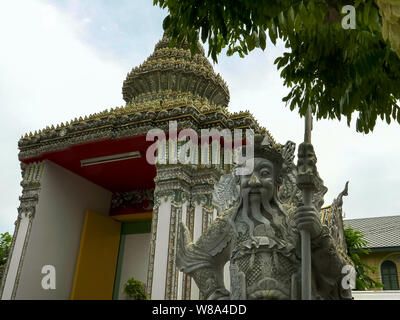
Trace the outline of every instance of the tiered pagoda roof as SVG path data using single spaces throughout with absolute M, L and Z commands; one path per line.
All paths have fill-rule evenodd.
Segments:
M 219 74 L 215 74 L 211 64 L 205 56 L 203 48 L 199 42 L 199 53 L 192 56 L 189 47 L 185 45 L 170 48 L 168 38 L 164 36 L 156 45 L 154 51 L 144 63 L 138 67 L 132 69 L 123 84 L 122 92 L 126 105 L 87 116 L 76 118 L 69 122 L 49 126 L 44 129 L 27 134 L 19 140 L 18 145 L 20 150 L 19 159 L 26 163 L 47 158 L 46 154 L 67 149 L 72 146 L 106 140 L 113 140 L 146 135 L 151 128 L 158 128 L 168 131 L 168 121 L 177 120 L 179 130 L 186 128 L 197 130 L 204 128 L 229 129 L 252 129 L 257 133 L 262 133 L 269 136 L 272 143 L 276 143 L 266 129 L 261 127 L 249 111 L 230 113 L 227 109 L 230 97 L 228 87 Z
M 198 42 L 198 54 L 192 56 L 190 52 L 189 47 L 185 44 L 178 46 L 170 47 L 168 38 L 165 35 L 162 40 L 157 43 L 154 51 L 143 64 L 132 69 L 124 82 L 122 90 L 124 100 L 128 103 L 135 104 L 155 100 L 161 101 L 173 99 L 180 95 L 197 99 L 211 105 L 228 106 L 230 96 L 228 88 L 220 75 L 215 73 L 211 64 L 205 56 L 203 47 Z

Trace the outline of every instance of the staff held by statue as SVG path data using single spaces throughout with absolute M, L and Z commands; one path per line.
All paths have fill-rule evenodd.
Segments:
M 313 194 L 316 188 L 317 183 L 316 178 L 316 159 L 313 147 L 311 143 L 312 117 L 310 106 L 307 110 L 305 118 L 305 129 L 304 142 L 299 145 L 298 154 L 298 168 L 297 185 L 302 192 L 303 202 L 303 206 L 308 207 L 313 206 Z M 310 232 L 305 228 L 300 228 L 301 242 L 301 284 L 302 300 L 311 300 L 311 245 Z

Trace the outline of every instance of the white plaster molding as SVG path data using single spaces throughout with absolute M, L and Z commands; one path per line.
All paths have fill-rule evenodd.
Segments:
M 8 258 L 0 289 L 0 296 L 4 299 L 14 299 L 18 285 L 28 242 L 33 219 L 35 214 L 36 206 L 38 202 L 40 190 L 40 180 L 43 172 L 44 162 L 35 162 L 27 165 L 21 165 L 22 172 L 22 177 L 21 186 L 23 187 L 22 194 L 20 197 L 20 205 L 18 209 L 18 216 L 15 224 L 15 228 L 10 252 Z M 21 221 L 22 221 L 23 230 L 20 231 Z

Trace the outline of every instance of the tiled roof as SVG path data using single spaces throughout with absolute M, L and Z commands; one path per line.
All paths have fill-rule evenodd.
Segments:
M 400 215 L 393 216 L 377 217 L 370 218 L 354 219 L 344 220 L 344 225 L 350 227 L 363 233 L 368 244 L 368 248 L 400 247 Z

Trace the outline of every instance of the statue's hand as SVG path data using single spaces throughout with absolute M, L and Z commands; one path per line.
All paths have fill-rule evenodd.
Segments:
M 321 233 L 322 229 L 322 225 L 317 211 L 314 206 L 301 206 L 297 208 L 294 218 L 296 225 L 299 230 L 305 230 L 309 232 L 311 239 L 318 237 Z

